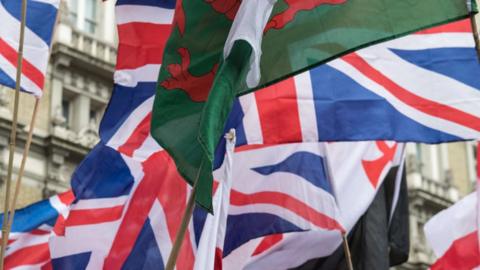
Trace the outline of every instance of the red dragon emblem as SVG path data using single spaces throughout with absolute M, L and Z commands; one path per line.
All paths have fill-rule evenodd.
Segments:
M 207 3 L 211 4 L 212 8 L 217 12 L 225 15 L 229 20 L 233 20 L 234 19 L 237 12 L 241 3 L 241 0 L 205 0 Z
M 265 28 L 264 33 L 271 29 L 282 29 L 288 24 L 293 21 L 298 12 L 303 11 L 311 10 L 321 5 L 328 4 L 333 5 L 342 4 L 348 0 L 308 0 L 310 1 L 302 0 L 283 0 L 288 6 L 288 8 L 282 12 L 277 14 L 270 19 Z
M 311 10 L 321 5 L 327 4 L 332 5 L 343 4 L 348 0 L 283 0 L 288 7 L 283 11 L 275 15 L 271 19 L 267 24 L 264 31 L 265 33 L 271 29 L 281 29 L 294 20 L 295 16 L 301 11 Z M 225 15 L 228 19 L 233 20 L 238 10 L 242 0 L 204 0 L 208 3 L 211 4 L 212 8 L 217 12 Z
M 381 141 L 377 141 L 376 144 L 378 148 L 382 153 L 382 156 L 377 159 L 373 160 L 362 160 L 362 165 L 373 187 L 376 188 L 380 179 L 382 172 L 389 162 L 393 161 L 398 144 L 397 146 L 396 142 L 391 148 L 386 142 Z
M 173 25 L 176 26 L 177 26 L 181 36 L 183 36 L 183 35 L 185 31 L 185 12 L 184 12 L 182 0 L 177 0 L 176 5 L 174 18 Z
M 200 76 L 195 76 L 191 74 L 189 70 L 190 62 L 190 52 L 185 48 L 181 48 L 177 50 L 181 58 L 181 64 L 169 64 L 166 69 L 170 73 L 171 77 L 164 80 L 161 84 L 161 86 L 168 90 L 181 89 L 187 93 L 194 102 L 203 102 L 207 99 L 211 86 L 213 82 L 218 65 L 217 64 L 213 66 L 212 70 L 205 74 Z

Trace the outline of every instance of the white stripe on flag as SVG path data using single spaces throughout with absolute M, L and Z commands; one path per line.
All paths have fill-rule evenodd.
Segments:
M 172 22 L 174 13 L 173 9 L 169 9 L 158 7 L 151 6 L 131 5 L 120 5 L 116 7 L 116 20 L 118 25 L 129 23 L 137 23 L 142 22 L 154 24 L 161 24 L 170 25 Z
M 65 216 L 68 214 L 69 210 L 69 206 L 64 204 L 60 199 L 58 195 L 57 195 L 50 198 L 49 201 L 53 208 L 55 208 L 60 215 Z
M 316 117 L 315 104 L 315 100 L 313 94 L 312 83 L 309 71 L 300 74 L 294 77 L 295 85 L 297 96 L 298 109 L 299 113 L 300 125 L 302 133 L 303 142 L 317 142 L 319 138 L 318 137 L 318 131 Z
M 328 65 L 350 77 L 365 88 L 386 99 L 396 110 L 415 121 L 428 127 L 466 139 L 479 138 L 480 136 L 480 132 L 471 129 L 462 125 L 436 117 L 430 115 L 420 111 L 404 103 L 390 93 L 382 86 L 367 77 L 358 70 L 343 60 L 338 59 L 328 63 Z
M 163 207 L 161 205 L 158 200 L 155 200 L 149 213 L 150 222 L 152 227 L 154 236 L 159 248 L 161 255 L 162 259 L 165 265 L 172 248 L 172 244 L 173 240 L 171 239 L 166 221 L 166 218 Z
M 49 46 L 39 37 L 32 31 L 26 26 L 25 31 L 24 47 L 25 48 L 23 57 L 43 73 L 45 73 L 48 63 L 49 50 Z M 2 21 L 0 29 L 0 36 L 8 45 L 16 50 L 18 49 L 19 37 L 20 22 L 7 11 L 5 9 L 1 3 L 0 6 L 0 17 Z
M 116 84 L 128 87 L 135 87 L 140 82 L 155 82 L 157 81 L 161 65 L 149 64 L 135 69 L 119 70 L 115 71 L 114 76 L 114 81 Z
M 230 205 L 229 214 L 234 216 L 236 215 L 256 213 L 264 213 L 269 214 L 280 217 L 285 220 L 292 223 L 298 227 L 303 230 L 326 229 L 319 226 L 305 218 L 290 210 L 282 206 L 271 204 L 251 204 L 240 206 L 233 205 Z M 324 209 L 321 211 L 323 214 L 335 212 L 337 210 L 332 207 L 329 209 Z M 337 233 L 339 231 L 335 230 Z
M 43 93 L 43 92 L 36 84 L 32 82 L 29 78 L 22 74 L 22 80 L 21 84 L 22 89 L 23 89 L 28 92 L 31 93 L 37 97 L 41 97 Z M 1 70 L 7 74 L 13 81 L 15 81 L 16 75 L 17 70 L 15 66 L 13 65 L 6 59 L 0 53 L 0 64 Z
M 289 269 L 299 266 L 311 259 L 328 256 L 332 254 L 341 244 L 341 239 L 339 231 L 314 230 L 316 231 L 296 232 L 283 234 L 284 239 L 259 256 L 255 258 L 247 265 L 242 270 L 254 270 L 259 269 L 266 270 Z M 224 269 L 229 269 L 228 266 Z
M 370 48 L 358 51 L 357 54 L 370 64 L 371 66 L 380 71 L 388 78 L 408 91 L 426 99 L 442 104 L 444 104 L 456 109 L 473 115 L 480 116 L 480 91 L 459 81 L 447 76 L 431 71 L 425 69 L 406 61 L 388 49 L 376 47 L 373 51 Z
M 57 258 L 87 252 L 91 252 L 92 256 L 87 269 L 102 269 L 103 262 L 110 249 L 121 221 L 122 220 L 115 220 L 117 221 L 100 223 L 92 225 L 87 225 L 68 227 L 65 228 L 65 236 L 57 236 L 49 238 L 49 244 L 52 258 Z M 73 245 L 68 243 L 76 243 Z
M 151 111 L 153 105 L 154 95 L 146 100 L 131 113 L 118 129 L 117 131 L 108 142 L 107 145 L 117 150 L 121 146 L 127 141 L 139 125 Z
M 475 217 L 477 200 L 475 192 L 470 194 L 450 207 L 442 211 L 433 217 L 425 224 L 424 229 L 425 235 L 430 245 L 437 256 L 438 257 L 442 257 L 445 253 L 456 240 L 465 236 L 477 230 L 476 218 Z
M 148 135 L 148 136 L 139 148 L 134 151 L 132 158 L 138 161 L 142 162 L 148 159 L 153 154 L 157 152 L 162 150 L 161 146 L 155 141 L 151 135 Z
M 109 198 L 89 199 L 84 199 L 80 200 L 72 206 L 73 210 L 90 210 L 105 208 L 109 208 L 117 206 L 121 206 L 125 204 L 128 199 L 127 195 L 123 196 L 121 196 Z
M 240 97 L 239 99 L 243 112 L 244 112 L 243 125 L 247 142 L 247 144 L 263 144 L 263 137 L 256 100 L 254 94 L 249 94 Z
M 23 249 L 27 247 L 36 245 L 40 244 L 44 244 L 48 243 L 48 240 L 50 236 L 49 234 L 41 235 L 32 234 L 28 233 L 25 233 L 17 236 L 18 240 L 8 245 L 8 248 L 5 254 L 6 254 L 7 257 L 17 251 Z
M 60 0 L 33 0 L 33 1 L 49 4 L 53 5 L 53 6 L 58 8 L 59 4 L 60 4 Z
M 473 48 L 475 45 L 472 33 L 435 33 L 431 34 L 414 34 L 410 35 L 383 43 L 378 44 L 367 48 L 369 50 L 375 50 L 378 48 L 388 48 L 406 50 L 420 50 L 442 48 Z

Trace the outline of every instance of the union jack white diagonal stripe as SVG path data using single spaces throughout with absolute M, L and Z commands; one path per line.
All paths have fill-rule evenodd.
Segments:
M 21 89 L 38 97 L 42 96 L 46 73 L 50 48 L 60 0 L 30 0 L 27 6 L 27 16 L 25 34 L 24 48 L 22 67 L 22 78 Z M 0 27 L 0 84 L 7 86 L 11 88 L 15 88 L 15 84 L 19 38 L 21 11 L 22 2 L 15 0 L 2 0 L 0 3 L 0 18 L 2 18 L 2 27 Z
M 68 209 L 74 198 L 72 191 L 67 191 L 51 198 L 31 205 L 16 211 L 7 249 L 5 261 L 5 269 L 48 269 L 50 266 L 50 254 L 48 244 L 48 240 L 52 233 L 59 233 L 61 230 L 62 222 L 68 214 Z M 3 222 L 3 213 L 1 216 Z

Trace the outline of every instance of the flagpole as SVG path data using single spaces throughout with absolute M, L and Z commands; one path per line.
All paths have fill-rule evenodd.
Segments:
M 202 159 L 195 182 L 188 200 L 186 208 L 184 214 L 182 218 L 182 222 L 179 230 L 177 233 L 174 244 L 170 253 L 166 266 L 165 270 L 174 270 L 176 263 L 186 232 L 187 228 L 193 214 L 193 210 L 195 203 L 195 199 L 198 181 L 200 173 L 204 163 Z
M 33 111 L 31 120 L 27 139 L 20 167 L 15 185 L 15 189 L 11 205 L 9 211 L 10 215 L 8 221 L 5 237 L 7 240 L 9 237 L 9 233 L 10 233 L 13 222 L 16 209 L 16 205 L 21 185 L 25 168 L 26 162 L 28 157 L 33 136 L 33 131 L 35 126 L 40 100 L 39 98 L 36 98 Z
M 350 249 L 348 243 L 347 237 L 345 232 L 341 232 L 343 244 L 343 246 L 345 254 L 347 266 L 349 270 L 353 270 L 353 266 Z
M 20 168 L 15 185 L 15 190 L 11 205 L 9 211 L 10 215 L 8 220 L 6 234 L 5 233 L 7 240 L 10 234 L 16 210 L 16 206 L 20 190 L 26 163 L 30 150 L 31 143 L 33 138 L 33 131 L 36 124 L 37 114 L 38 116 L 38 111 L 40 103 L 40 98 L 36 97 L 33 111 L 26 142 Z M 57 26 L 59 21 L 59 11 L 57 14 L 54 26 L 54 30 Z M 52 53 L 51 48 L 47 59 L 50 59 L 51 53 Z M 54 31 L 55 35 L 57 33 Z
M 18 112 L 20 93 L 22 69 L 23 55 L 24 39 L 26 19 L 27 0 L 22 0 L 21 20 L 20 29 L 20 33 L 18 49 L 17 64 L 16 82 L 13 113 L 9 147 L 9 156 L 5 191 L 4 210 L 4 217 L 2 227 L 2 241 L 0 253 L 0 270 L 4 270 L 4 264 L 5 252 L 8 241 L 6 237 L 7 231 L 7 227 L 9 216 L 9 208 L 10 192 L 12 177 L 14 153 L 15 149 L 18 117 Z
M 474 38 L 477 55 L 478 60 L 480 61 L 480 45 L 478 29 L 476 22 L 475 14 L 470 14 L 470 18 L 472 30 Z

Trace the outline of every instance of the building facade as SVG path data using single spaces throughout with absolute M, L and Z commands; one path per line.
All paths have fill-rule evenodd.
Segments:
M 107 105 L 113 84 L 113 74 L 116 55 L 115 47 L 116 39 L 113 7 L 115 1 L 81 0 L 62 0 L 58 23 L 52 49 L 44 96 L 41 101 L 40 109 L 30 154 L 20 196 L 19 208 L 67 189 L 73 172 L 83 158 L 98 141 L 98 124 Z M 475 145 L 471 143 L 454 143 L 435 146 L 427 145 L 408 145 L 406 166 L 410 201 L 410 230 L 411 244 L 410 261 L 397 269 L 426 269 L 434 259 L 432 252 L 426 245 L 422 227 L 430 217 L 472 191 L 475 180 Z M 8 144 L 11 122 L 13 102 L 13 91 L 0 87 L 0 176 L 1 182 L 0 199 L 3 204 L 4 188 L 8 158 Z M 35 98 L 21 93 L 19 121 L 19 129 L 14 168 L 15 174 L 18 170 Z
M 107 105 L 113 84 L 113 71 L 116 57 L 114 7 L 114 1 L 82 0 L 62 0 L 52 48 L 50 61 L 46 79 L 45 91 L 41 101 L 30 154 L 27 164 L 18 206 L 23 206 L 69 188 L 69 181 L 74 170 L 88 152 L 98 141 L 98 124 Z M 8 160 L 8 143 L 11 123 L 13 102 L 13 91 L 0 87 L 0 175 L 2 179 L 2 187 L 0 198 L 3 202 L 4 194 L 3 190 Z M 34 102 L 34 97 L 22 93 L 20 99 L 17 147 L 15 152 L 14 179 L 19 166 Z

